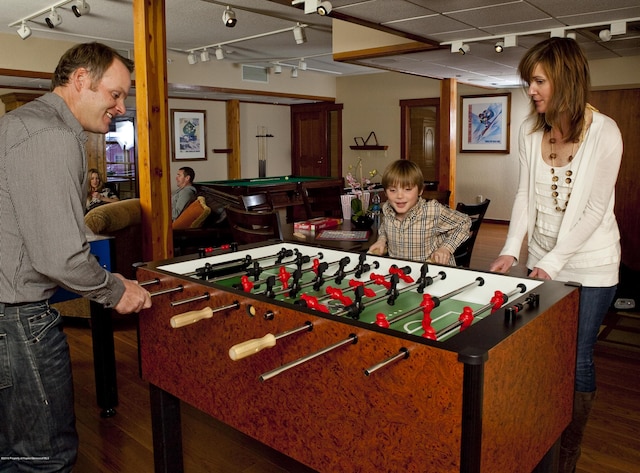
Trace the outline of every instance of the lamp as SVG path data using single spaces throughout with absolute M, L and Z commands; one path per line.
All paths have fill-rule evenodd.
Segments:
M 189 64 L 192 65 L 196 64 L 198 61 L 198 59 L 195 53 L 193 51 L 188 54 L 187 59 Z
M 498 53 L 502 53 L 504 49 L 504 42 L 502 41 L 497 41 L 494 47 L 496 52 Z
M 200 58 L 201 62 L 207 62 L 210 60 L 210 56 L 208 50 L 205 48 L 200 54 Z
M 298 24 L 293 28 L 293 32 L 294 38 L 297 44 L 302 44 L 306 42 L 306 35 L 303 28 L 301 27 L 300 23 L 296 23 Z
M 318 4 L 317 9 L 317 13 L 322 16 L 326 16 L 329 15 L 332 10 L 332 4 L 328 1 L 322 1 Z
M 90 7 L 88 3 L 87 4 L 85 0 L 77 0 L 75 5 L 72 6 L 72 10 L 75 16 L 79 18 L 83 15 L 87 15 L 90 11 Z
M 61 17 L 57 12 L 56 8 L 52 8 L 50 13 L 46 18 L 45 16 L 45 21 L 49 28 L 53 28 L 60 25 L 62 23 L 62 19 Z
M 462 55 L 464 55 L 470 52 L 470 46 L 467 44 L 462 44 L 462 45 L 458 50 L 458 52 Z
M 298 64 L 298 68 L 301 70 L 307 70 L 307 64 L 304 59 L 305 58 L 301 58 Z
M 27 26 L 25 21 L 23 21 L 20 27 L 17 31 L 18 35 L 24 40 L 30 37 L 32 33 L 32 32 L 29 26 Z
M 470 51 L 470 46 L 467 44 L 465 44 L 461 41 L 454 41 L 452 42 L 451 43 L 451 53 L 459 53 L 463 55 L 464 55 Z
M 276 74 L 281 74 L 282 72 L 282 66 L 279 64 L 275 64 L 273 67 L 273 73 Z
M 235 12 L 232 10 L 230 6 L 227 6 L 225 11 L 223 13 L 222 19 L 226 27 L 235 27 L 237 20 Z
M 217 60 L 221 60 L 224 59 L 224 52 L 220 45 L 218 46 L 215 51 L 216 58 Z
M 607 42 L 611 40 L 612 34 L 611 36 L 611 31 L 608 29 L 604 29 L 599 32 L 599 36 L 600 38 L 603 42 Z
M 297 78 L 298 76 L 298 70 L 295 66 L 293 69 L 292 67 L 291 76 L 293 78 Z

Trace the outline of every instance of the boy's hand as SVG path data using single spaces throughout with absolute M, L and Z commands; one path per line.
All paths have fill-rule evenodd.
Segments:
M 370 246 L 367 253 L 382 256 L 386 253 L 386 244 L 383 242 L 376 242 Z
M 439 264 L 443 264 L 448 265 L 451 257 L 451 253 L 446 249 L 442 247 L 436 250 L 430 255 L 429 260 L 434 263 Z

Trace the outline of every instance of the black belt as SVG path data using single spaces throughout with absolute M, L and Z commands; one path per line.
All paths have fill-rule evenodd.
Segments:
M 34 302 L 12 303 L 4 303 L 0 302 L 0 308 L 16 308 L 23 307 L 31 305 L 41 304 L 48 303 L 48 300 L 43 300 Z

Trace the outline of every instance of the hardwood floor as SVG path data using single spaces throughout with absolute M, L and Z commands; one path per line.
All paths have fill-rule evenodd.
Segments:
M 137 342 L 134 317 L 117 316 L 114 321 L 119 393 L 119 404 L 116 417 L 101 419 L 96 405 L 91 346 L 91 335 L 86 320 L 67 319 L 66 332 L 69 340 L 74 373 L 77 423 L 80 439 L 80 449 L 76 472 L 145 473 L 153 471 L 153 457 L 148 387 L 138 376 Z M 578 465 L 577 473 L 631 473 L 640 471 L 640 332 L 633 329 L 627 335 L 627 343 L 620 348 L 614 343 L 604 343 L 596 348 L 596 359 L 598 374 L 598 396 L 588 424 L 583 445 L 583 454 Z M 182 414 L 185 471 L 189 473 L 301 473 L 312 471 L 299 464 L 223 425 L 183 403 Z M 504 241 L 506 225 L 484 222 L 480 231 L 473 254 L 472 267 L 485 270 L 497 255 Z M 527 271 L 519 265 L 511 273 L 520 276 Z

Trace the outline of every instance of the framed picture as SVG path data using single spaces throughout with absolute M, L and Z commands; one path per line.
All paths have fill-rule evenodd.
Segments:
M 200 110 L 171 110 L 172 142 L 172 161 L 206 160 L 206 111 Z
M 504 94 L 461 96 L 460 114 L 461 118 L 460 129 L 460 153 L 501 153 L 508 154 L 510 150 L 510 111 L 511 93 Z

